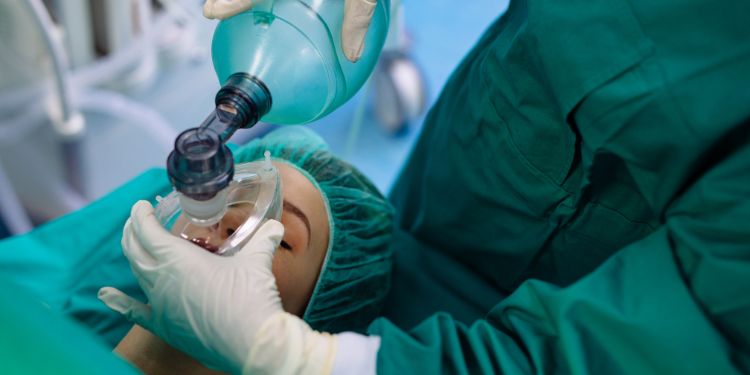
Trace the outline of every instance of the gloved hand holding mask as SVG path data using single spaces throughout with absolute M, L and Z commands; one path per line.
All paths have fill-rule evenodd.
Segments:
M 239 372 L 229 364 L 243 363 L 251 348 L 253 339 L 267 317 L 283 312 L 279 295 L 271 269 L 273 254 L 283 235 L 283 226 L 277 221 L 268 221 L 238 254 L 232 257 L 217 256 L 165 231 L 157 220 L 149 203 L 143 201 L 136 203 L 124 232 L 123 248 L 140 283 L 150 302 L 149 306 L 128 297 L 114 289 L 103 288 L 99 296 L 112 308 L 126 315 L 129 319 L 155 333 L 177 348 L 196 357 L 202 362 L 212 367 Z M 211 340 L 218 332 L 226 340 Z M 228 315 L 243 319 L 226 319 Z

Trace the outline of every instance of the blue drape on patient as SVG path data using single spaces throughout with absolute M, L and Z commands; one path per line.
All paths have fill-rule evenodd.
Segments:
M 139 199 L 153 200 L 156 195 L 164 196 L 172 190 L 164 170 L 154 169 L 144 173 L 100 199 L 80 210 L 54 220 L 26 234 L 0 241 L 0 276 L 29 290 L 33 296 L 50 307 L 82 323 L 113 347 L 125 334 L 131 325 L 118 314 L 110 310 L 97 299 L 97 290 L 103 286 L 113 286 L 136 298 L 146 300 L 123 255 L 120 243 L 123 225 L 129 216 L 131 206 Z
M 0 275 L 0 374 L 17 374 L 96 375 L 100 374 L 117 375 L 134 375 L 140 372 L 123 360 L 113 354 L 110 348 L 103 344 L 100 339 L 85 328 L 43 305 L 22 287 L 10 282 Z

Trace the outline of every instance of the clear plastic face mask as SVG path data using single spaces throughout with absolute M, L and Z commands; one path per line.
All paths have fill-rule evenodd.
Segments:
M 173 192 L 164 198 L 157 197 L 158 204 L 155 210 L 156 217 L 167 230 L 180 237 L 196 244 L 211 252 L 221 255 L 232 255 L 241 249 L 249 240 L 263 223 L 270 219 L 279 220 L 281 215 L 282 207 L 281 181 L 277 169 L 268 160 L 239 164 L 235 165 L 235 172 L 233 180 L 227 188 L 226 211 L 218 222 L 210 225 L 198 225 L 184 214 L 180 205 L 179 192 Z

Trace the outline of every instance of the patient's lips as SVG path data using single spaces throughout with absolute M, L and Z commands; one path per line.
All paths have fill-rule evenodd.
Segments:
M 203 238 L 191 238 L 190 241 L 199 246 L 212 253 L 216 253 L 219 249 L 219 247 L 209 243 L 207 239 Z

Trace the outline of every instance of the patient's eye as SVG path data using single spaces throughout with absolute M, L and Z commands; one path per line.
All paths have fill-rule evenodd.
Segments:
M 281 247 L 287 250 L 292 250 L 292 248 L 287 242 L 282 240 L 280 244 Z
M 235 231 L 236 230 L 232 228 L 228 228 L 227 230 L 226 228 L 226 233 L 227 237 L 231 236 Z

